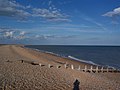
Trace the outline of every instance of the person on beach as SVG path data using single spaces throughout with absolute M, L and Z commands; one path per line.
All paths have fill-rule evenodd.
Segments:
M 73 83 L 74 87 L 73 90 L 81 90 L 79 88 L 80 82 L 76 79 L 77 80 Z

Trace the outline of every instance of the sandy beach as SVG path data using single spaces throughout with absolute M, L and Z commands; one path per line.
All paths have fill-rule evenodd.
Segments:
M 80 81 L 80 85 L 79 86 L 80 90 L 120 90 L 120 73 L 108 72 L 102 73 L 92 73 L 76 70 L 80 64 L 81 68 L 83 68 L 86 64 L 88 68 L 89 67 L 91 66 L 88 64 L 72 60 L 70 60 L 66 58 L 59 57 L 54 55 L 36 51 L 31 49 L 26 48 L 20 45 L 0 45 L 0 90 L 73 90 L 74 86 L 73 84 L 77 78 L 78 81 Z M 71 70 L 70 65 L 74 65 L 74 69 L 72 69 Z M 68 68 L 63 67 L 66 63 L 68 66 Z

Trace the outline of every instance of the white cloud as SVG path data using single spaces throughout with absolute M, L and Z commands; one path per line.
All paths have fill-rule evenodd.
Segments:
M 67 17 L 68 16 L 64 15 L 57 10 L 41 9 L 39 8 L 34 8 L 33 11 L 33 16 L 36 17 L 40 17 L 46 19 L 48 21 L 55 21 L 53 22 L 60 21 L 71 21 L 65 17 Z
M 25 31 L 21 31 L 20 34 L 21 35 L 25 35 L 27 33 Z
M 55 22 L 68 22 L 72 20 L 68 19 L 69 16 L 61 12 L 61 10 L 56 7 L 53 3 L 52 0 L 50 0 L 46 3 L 48 4 L 48 9 L 44 8 L 34 8 L 32 9 L 33 13 L 32 15 L 35 17 L 38 17 L 46 19 L 46 20 L 52 22 L 50 21 Z
M 29 36 L 26 35 L 29 34 L 25 31 L 16 29 L 4 28 L 0 28 L 0 38 L 4 38 L 6 41 L 6 39 L 17 40 L 25 39 L 29 37 Z
M 120 7 L 119 7 L 117 8 L 116 8 L 112 11 L 106 13 L 101 16 L 103 16 L 110 17 L 112 21 L 111 23 L 114 24 L 119 25 L 120 19 Z
M 27 38 L 26 34 L 25 36 L 26 32 L 25 31 L 21 31 L 20 30 L 19 35 L 18 35 L 14 38 L 19 40 Z
M 34 8 L 30 5 L 26 6 L 24 6 L 20 4 L 15 1 L 9 0 L 0 0 L 0 16 L 14 17 L 21 21 L 26 20 L 26 18 L 31 17 L 35 17 L 44 18 L 44 20 L 49 21 L 58 22 L 56 21 L 63 22 L 69 21 L 71 20 L 67 19 L 67 15 L 64 14 L 60 12 L 60 9 L 58 9 L 54 6 L 56 5 L 53 5 L 51 0 L 48 2 L 48 8 L 50 9 L 42 8 Z
M 61 35 L 47 34 L 36 34 L 36 32 L 34 33 L 30 33 L 29 31 L 29 33 L 21 29 L 16 29 L 4 28 L 0 28 L 0 40 L 7 41 L 7 40 L 18 41 L 19 43 L 19 41 L 34 40 L 43 41 L 48 40 L 63 39 L 63 38 L 66 39 L 74 38 L 78 35 L 63 35 L 59 34 Z
M 112 17 L 116 16 L 120 16 L 120 7 L 117 8 L 112 11 L 108 12 L 104 14 L 103 15 L 103 16 Z
M 46 39 L 50 39 L 63 38 L 65 39 L 72 38 L 76 37 L 78 35 L 47 35 L 43 34 L 45 35 L 35 35 L 35 38 L 33 39 L 39 39 L 37 40 L 41 39 L 43 40 Z
M 14 1 L 4 0 L 0 0 L 0 16 L 4 16 L 13 17 L 18 17 L 22 19 L 26 17 L 30 16 L 30 13 L 25 11 L 25 9 L 24 11 L 25 7 L 19 4 Z
M 72 20 L 65 18 L 57 18 L 55 19 L 48 19 L 48 21 L 55 22 L 71 22 Z
M 7 31 L 4 33 L 4 37 L 9 39 L 13 38 L 14 31 Z
M 52 35 L 35 35 L 35 39 L 44 39 L 42 40 L 47 39 L 54 38 L 56 36 Z

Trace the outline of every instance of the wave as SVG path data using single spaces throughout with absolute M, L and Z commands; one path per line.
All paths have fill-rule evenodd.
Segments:
M 91 61 L 82 60 L 72 56 L 68 56 L 68 58 L 78 61 L 90 64 L 97 65 L 99 65 Z

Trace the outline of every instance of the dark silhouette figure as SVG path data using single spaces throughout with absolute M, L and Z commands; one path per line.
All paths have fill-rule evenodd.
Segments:
M 81 90 L 79 88 L 80 82 L 76 79 L 77 80 L 73 83 L 74 87 L 73 90 Z

